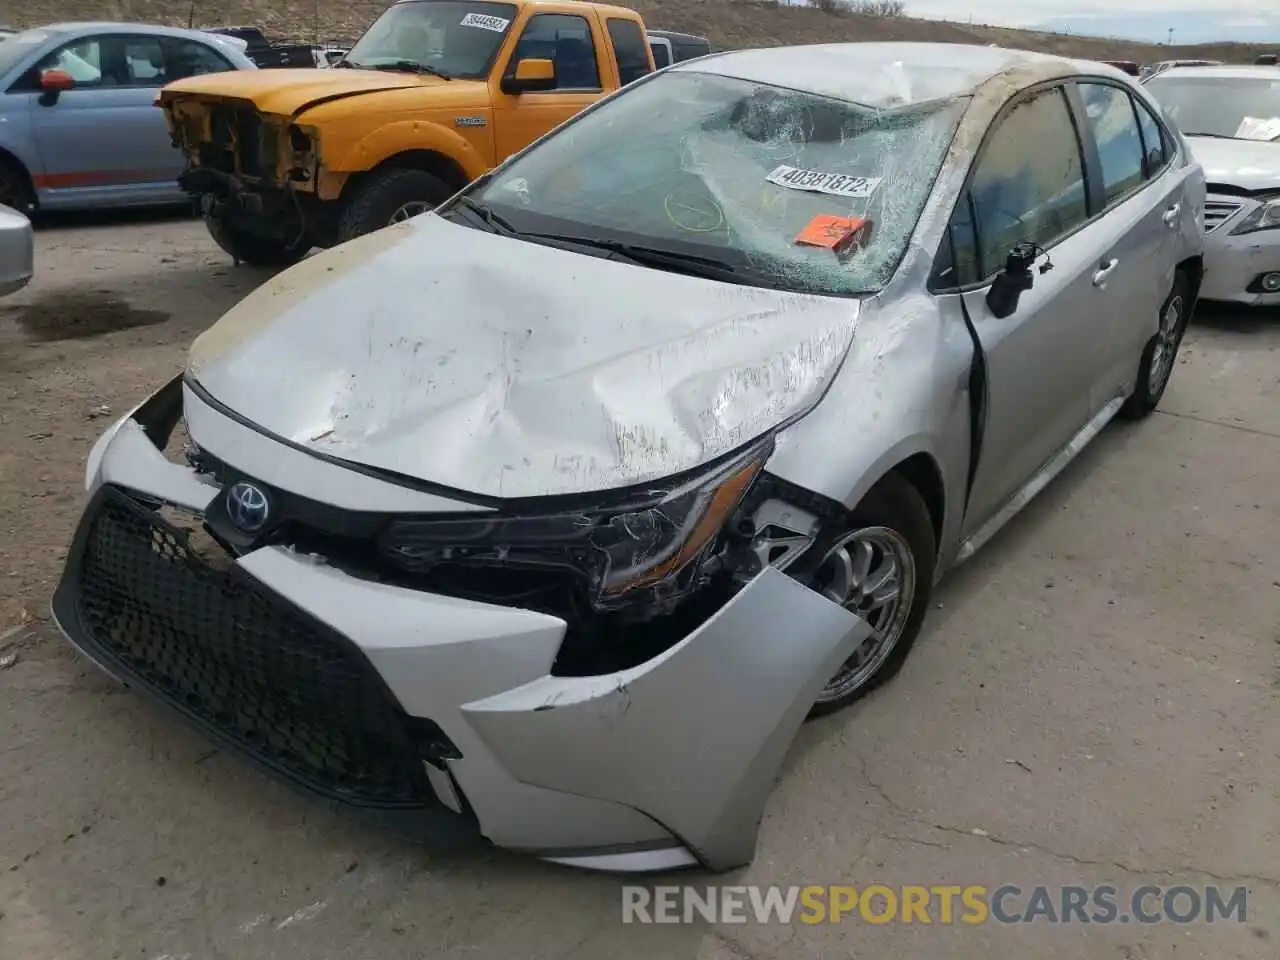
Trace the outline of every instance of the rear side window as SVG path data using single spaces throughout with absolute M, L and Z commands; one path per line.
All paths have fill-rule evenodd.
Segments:
M 1085 222 L 1089 216 L 1079 138 L 1063 90 L 1055 87 L 1036 93 L 1013 108 L 995 127 L 977 163 L 970 187 L 977 238 L 977 277 L 990 277 L 1002 267 L 1010 250 L 1021 241 L 1030 241 L 1046 248 Z M 958 260 L 966 255 L 958 250 Z
M 232 70 L 232 64 L 221 54 L 205 44 L 190 40 L 184 40 L 173 38 L 162 38 L 161 42 L 163 46 L 171 80 Z
M 1144 147 L 1133 102 L 1128 92 L 1116 86 L 1084 83 L 1079 85 L 1085 108 L 1086 120 L 1097 143 L 1106 202 L 1108 206 L 1122 199 L 1142 184 L 1144 177 Z
M 170 81 L 166 68 L 162 49 L 158 39 L 151 37 L 129 37 L 124 40 L 124 66 L 126 85 L 137 86 L 163 86 Z
M 655 40 L 650 42 L 651 50 L 656 68 L 661 69 L 671 64 L 671 60 L 670 51 L 666 44 Z
M 649 59 L 648 44 L 641 28 L 635 21 L 612 18 L 607 21 L 607 29 L 613 46 L 620 82 L 624 86 L 648 74 L 651 70 Z
M 1170 160 L 1169 144 L 1161 126 L 1147 106 L 1135 98 L 1135 102 L 1144 149 L 1145 174 L 1148 179 L 1153 179 L 1161 173 Z

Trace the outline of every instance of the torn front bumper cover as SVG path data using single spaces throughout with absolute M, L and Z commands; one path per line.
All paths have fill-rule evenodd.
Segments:
M 864 621 L 775 569 L 765 568 L 712 617 L 665 652 L 638 666 L 607 675 L 571 678 L 551 674 L 567 625 L 555 616 L 371 582 L 278 545 L 220 557 L 201 541 L 199 517 L 219 491 L 189 467 L 169 461 L 153 441 L 155 407 L 173 406 L 176 389 L 168 388 L 111 428 L 91 453 L 87 482 L 92 491 L 53 605 L 56 619 L 69 640 L 109 673 L 166 701 L 213 736 L 308 792 L 444 840 L 477 833 L 499 846 L 578 866 L 622 870 L 666 869 L 697 864 L 722 871 L 751 861 L 765 803 L 789 745 L 821 688 L 870 630 Z M 186 393 L 192 439 L 248 449 L 262 438 Z

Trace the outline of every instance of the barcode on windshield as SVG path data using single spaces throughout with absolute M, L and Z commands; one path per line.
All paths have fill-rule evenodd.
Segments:
M 872 196 L 881 183 L 881 178 L 871 178 L 830 173 L 787 166 L 783 165 L 776 168 L 767 177 L 768 182 L 792 189 L 815 192 L 854 199 L 866 199 Z

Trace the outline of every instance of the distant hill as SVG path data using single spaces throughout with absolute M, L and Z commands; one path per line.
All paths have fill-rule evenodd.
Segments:
M 718 49 L 836 41 L 891 40 L 996 44 L 1084 58 L 1148 61 L 1176 57 L 1191 57 L 1252 63 L 1259 53 L 1273 51 L 1274 45 L 1217 44 L 1167 47 L 1126 41 L 907 18 L 878 18 L 828 14 L 813 8 L 781 5 L 773 0 L 621 0 L 641 13 L 650 26 L 707 34 Z M 57 20 L 114 19 L 186 25 L 192 14 L 196 25 L 251 23 L 261 25 L 270 36 L 353 41 L 387 5 L 386 0 L 100 0 L 60 0 L 53 15 L 49 0 L 2 0 L 6 13 L 0 16 L 16 26 L 32 26 Z

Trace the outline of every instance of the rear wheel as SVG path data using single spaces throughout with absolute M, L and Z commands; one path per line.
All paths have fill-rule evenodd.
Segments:
M 205 221 L 210 234 L 218 246 L 239 262 L 261 267 L 283 267 L 292 265 L 305 256 L 311 246 L 309 240 L 304 239 L 291 244 L 275 239 L 256 235 L 235 227 L 219 217 L 206 216 Z
M 1121 410 L 1121 416 L 1130 420 L 1140 419 L 1151 413 L 1158 405 L 1168 384 L 1182 339 L 1189 321 L 1192 298 L 1190 283 L 1180 271 L 1176 276 L 1172 291 L 1162 307 L 1158 332 L 1148 341 L 1141 357 L 1134 389 Z
M 338 241 L 343 242 L 432 210 L 452 195 L 454 190 L 437 176 L 420 170 L 397 168 L 372 171 L 355 185 L 351 194 L 345 200 L 338 228 Z
M 34 204 L 34 200 L 25 171 L 16 163 L 6 158 L 0 158 L 0 205 L 4 205 L 24 213 L 28 212 Z
M 864 619 L 873 631 L 823 688 L 809 716 L 827 714 L 851 704 L 894 676 L 903 664 L 923 624 L 931 593 L 936 559 L 936 546 L 932 522 L 924 501 L 914 486 L 898 473 L 891 473 L 878 483 L 851 514 L 847 532 L 839 536 L 818 567 L 812 587 Z

